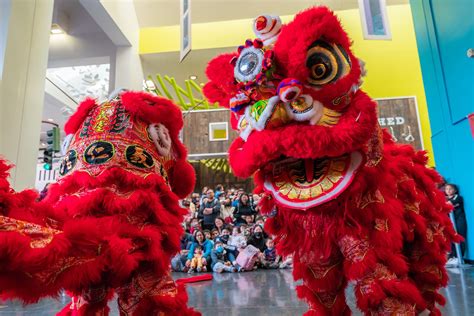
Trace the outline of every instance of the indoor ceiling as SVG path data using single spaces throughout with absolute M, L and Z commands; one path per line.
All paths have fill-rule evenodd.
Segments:
M 290 15 L 312 6 L 319 5 L 325 5 L 334 10 L 341 10 L 354 9 L 358 7 L 358 0 L 326 0 L 322 1 L 308 0 L 189 0 L 191 4 L 192 23 L 199 23 L 252 18 L 265 13 L 280 15 Z M 165 26 L 170 25 L 178 25 L 180 22 L 180 0 L 134 0 L 135 8 L 140 28 Z M 406 4 L 410 0 L 386 0 L 387 5 Z
M 344 10 L 358 8 L 358 0 L 327 0 L 323 1 L 305 0 L 190 0 L 192 5 L 192 23 L 198 23 L 253 18 L 263 13 L 277 14 L 281 16 L 294 14 L 313 5 L 324 4 L 335 10 Z M 154 76 L 158 74 L 174 77 L 179 85 L 184 86 L 184 81 L 192 75 L 197 75 L 196 83 L 206 83 L 205 69 L 208 62 L 213 58 L 221 53 L 235 51 L 237 47 L 228 47 L 226 48 L 192 50 L 183 62 L 179 63 L 179 52 L 172 52 L 141 55 L 144 74 Z M 180 0 L 134 0 L 138 20 L 141 27 L 154 27 L 179 24 L 179 12 Z M 388 5 L 407 4 L 409 0 L 386 0 Z
M 97 65 L 78 66 L 54 68 L 47 69 L 47 78 L 56 86 L 68 95 L 77 103 L 78 103 L 88 96 L 94 96 L 100 100 L 107 98 L 109 91 L 109 80 L 110 64 L 101 64 Z
M 179 64 L 179 52 L 172 52 L 156 54 L 146 54 L 141 56 L 144 74 L 153 76 L 157 74 L 166 75 L 175 78 L 178 85 L 184 86 L 184 81 L 192 75 L 197 76 L 196 83 L 203 83 L 207 82 L 205 75 L 205 69 L 208 62 L 216 56 L 222 53 L 235 51 L 235 47 L 227 47 L 229 48 L 206 49 L 191 51 L 184 61 Z

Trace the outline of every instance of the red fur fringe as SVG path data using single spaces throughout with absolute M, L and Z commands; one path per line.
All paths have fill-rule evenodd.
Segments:
M 66 288 L 75 293 L 91 284 L 97 284 L 106 281 L 112 288 L 125 282 L 141 262 L 150 262 L 157 276 L 167 273 L 170 258 L 179 250 L 179 240 L 183 230 L 179 224 L 186 211 L 178 206 L 178 198 L 158 175 L 149 176 L 145 179 L 118 168 L 105 170 L 99 177 L 93 177 L 86 173 L 77 172 L 73 175 L 63 178 L 59 183 L 51 185 L 49 194 L 43 202 L 37 204 L 33 198 L 26 199 L 21 198 L 25 192 L 0 191 L 0 200 L 4 201 L 1 212 L 8 215 L 19 214 L 21 209 L 29 211 L 27 219 L 40 224 L 52 226 L 60 231 L 45 248 L 30 248 L 30 238 L 19 234 L 0 232 L 0 286 L 3 298 L 17 297 L 28 303 L 36 302 L 40 298 L 46 296 L 55 296 L 61 288 Z M 0 162 L 0 170 L 6 175 L 5 162 Z M 65 270 L 61 271 L 61 265 L 67 266 Z
M 229 98 L 237 92 L 237 88 L 234 82 L 234 66 L 230 64 L 231 59 L 239 55 L 235 53 L 230 53 L 222 54 L 210 61 L 206 69 L 206 74 L 209 80 L 203 88 L 203 93 L 210 102 L 217 102 L 224 107 L 229 107 Z

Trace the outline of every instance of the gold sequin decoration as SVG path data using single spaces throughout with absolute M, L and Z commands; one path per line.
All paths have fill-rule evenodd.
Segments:
M 337 124 L 342 114 L 334 110 L 324 107 L 323 106 L 323 110 L 322 115 L 320 119 L 317 124 L 317 125 L 326 126 L 333 126 Z
M 402 302 L 397 299 L 390 297 L 386 297 L 382 302 L 379 308 L 375 311 L 371 311 L 371 315 L 375 315 L 406 316 L 415 316 L 415 305 L 411 305 L 407 303 Z
M 30 238 L 30 248 L 44 248 L 51 242 L 55 235 L 61 233 L 61 231 L 50 228 L 27 222 L 10 218 L 11 217 L 0 216 L 0 232 L 16 232 L 22 235 Z
M 359 209 L 363 209 L 372 203 L 385 203 L 384 197 L 383 196 L 379 190 L 378 189 L 374 191 L 361 194 L 360 196 L 356 198 L 356 204 Z
M 350 261 L 356 263 L 362 261 L 365 257 L 369 249 L 369 245 L 368 241 L 364 239 L 362 240 L 357 239 L 353 236 L 345 235 L 339 240 L 338 244 L 343 255 Z
M 389 229 L 388 224 L 388 220 L 386 219 L 382 219 L 376 218 L 375 221 L 375 229 L 379 231 L 388 232 Z

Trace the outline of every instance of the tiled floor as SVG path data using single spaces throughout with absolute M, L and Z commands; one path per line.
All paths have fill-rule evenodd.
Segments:
M 222 316 L 238 316 L 269 315 L 273 316 L 288 315 L 300 315 L 306 311 L 306 305 L 297 299 L 294 289 L 295 285 L 289 270 L 279 270 L 267 271 L 261 270 L 259 271 L 235 274 L 215 274 L 213 281 L 202 282 L 188 285 L 189 305 L 201 311 L 203 315 Z M 465 315 L 474 315 L 474 268 L 467 268 L 463 269 L 453 268 L 449 270 L 451 282 L 443 292 L 448 303 L 442 310 L 444 315 L 460 316 Z M 51 316 L 69 301 L 68 297 L 61 297 L 57 300 L 47 299 L 37 304 L 26 307 L 17 302 L 0 303 L 0 316 Z M 355 315 L 360 315 L 355 306 L 354 297 L 349 287 L 348 292 L 348 301 Z M 112 310 L 111 315 L 118 315 L 116 304 L 111 303 Z M 187 277 L 187 275 L 176 273 L 174 278 Z

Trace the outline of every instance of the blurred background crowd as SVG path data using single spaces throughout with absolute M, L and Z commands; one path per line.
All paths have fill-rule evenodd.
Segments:
M 269 269 L 290 268 L 292 264 L 292 257 L 282 258 L 277 255 L 273 239 L 265 232 L 264 227 L 266 217 L 261 214 L 258 204 L 261 196 L 257 194 L 248 194 L 243 189 L 234 187 L 227 189 L 222 185 L 217 185 L 215 189 L 203 187 L 200 193 L 195 192 L 189 198 L 182 200 L 182 206 L 188 209 L 189 213 L 183 224 L 185 232 L 181 240 L 181 250 L 172 260 L 171 264 L 174 271 L 191 273 L 211 271 L 216 272 L 237 272 L 254 270 L 260 268 Z

